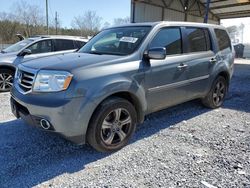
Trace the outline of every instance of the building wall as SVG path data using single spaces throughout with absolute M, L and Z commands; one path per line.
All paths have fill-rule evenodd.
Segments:
M 143 2 L 143 1 L 132 0 L 131 17 L 133 22 L 144 22 L 165 21 L 185 21 L 185 12 L 184 14 L 183 8 L 180 2 L 176 0 L 174 1 L 173 2 L 169 8 L 165 8 L 164 5 L 161 0 L 147 1 Z M 194 22 L 203 22 L 204 18 L 203 16 L 200 16 L 199 7 L 194 4 L 194 5 L 190 11 L 187 15 L 187 21 Z M 215 24 L 219 24 L 219 20 L 212 15 L 210 13 L 208 22 L 211 23 Z M 190 5 L 191 3 L 192 5 L 194 0 L 190 0 Z

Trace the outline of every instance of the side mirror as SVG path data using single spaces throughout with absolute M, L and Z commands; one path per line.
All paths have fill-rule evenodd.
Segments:
M 167 48 L 162 47 L 158 47 L 156 48 L 152 48 L 148 50 L 145 54 L 149 59 L 159 59 L 157 60 L 165 59 L 167 54 L 166 49 Z
M 18 56 L 23 56 L 32 54 L 31 50 L 27 49 L 25 49 L 19 53 Z

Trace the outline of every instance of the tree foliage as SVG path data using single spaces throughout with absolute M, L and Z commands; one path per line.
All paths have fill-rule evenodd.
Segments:
M 78 29 L 80 30 L 82 35 L 95 35 L 101 28 L 102 22 L 102 18 L 97 15 L 95 11 L 88 11 L 81 15 L 74 17 L 74 18 L 71 25 L 72 25 L 73 28 Z

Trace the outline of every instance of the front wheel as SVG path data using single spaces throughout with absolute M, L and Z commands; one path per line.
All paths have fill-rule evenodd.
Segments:
M 0 72 L 0 92 L 6 92 L 10 91 L 13 84 L 13 82 L 14 72 L 8 69 L 1 69 Z
M 87 140 L 90 145 L 97 150 L 103 152 L 109 152 L 118 150 L 125 146 L 135 131 L 136 125 L 136 111 L 133 105 L 128 101 L 121 98 L 115 97 L 106 100 L 101 104 L 95 112 L 91 120 L 87 133 Z
M 216 78 L 209 93 L 208 94 L 203 100 L 202 98 L 202 102 L 205 106 L 213 109 L 218 108 L 222 105 L 226 96 L 228 90 L 228 86 L 227 82 L 224 77 L 220 76 Z

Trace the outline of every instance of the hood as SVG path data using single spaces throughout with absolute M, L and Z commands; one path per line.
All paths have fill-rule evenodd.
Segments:
M 11 53 L 0 53 L 0 64 L 2 62 L 7 63 L 11 63 L 15 60 L 17 56 L 16 57 L 17 53 L 18 52 L 13 52 Z
M 114 60 L 119 60 L 124 58 L 123 56 L 107 55 L 101 55 L 93 54 L 81 53 L 75 52 L 77 53 L 64 54 L 47 57 L 40 58 L 24 62 L 22 65 L 29 68 L 40 70 L 40 69 L 47 70 L 61 70 L 70 71 L 78 68 L 90 66 L 94 66 L 97 64 L 106 62 L 110 62 Z

